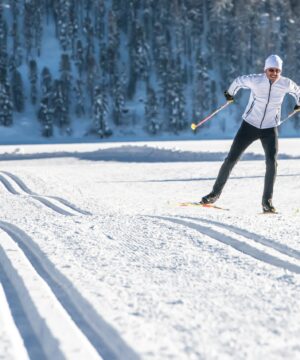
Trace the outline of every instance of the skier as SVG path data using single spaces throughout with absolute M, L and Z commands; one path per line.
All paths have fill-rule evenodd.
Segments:
M 202 204 L 211 204 L 217 201 L 233 168 L 246 148 L 254 141 L 260 139 L 264 150 L 266 162 L 266 169 L 262 202 L 263 213 L 275 213 L 276 210 L 272 202 L 273 189 L 276 176 L 277 164 L 278 138 L 278 127 L 280 123 L 281 106 L 285 95 L 289 93 L 295 98 L 296 102 L 294 110 L 300 111 L 300 87 L 290 79 L 281 76 L 282 66 L 283 60 L 277 55 L 271 55 L 265 60 L 264 73 L 260 74 L 254 74 L 237 77 L 230 86 L 224 93 L 227 100 L 233 101 L 235 95 L 240 88 L 251 89 L 250 98 L 245 111 L 242 117 L 243 121 L 235 137 L 229 152 L 221 167 L 212 190 L 209 194 L 203 197 L 201 201 Z

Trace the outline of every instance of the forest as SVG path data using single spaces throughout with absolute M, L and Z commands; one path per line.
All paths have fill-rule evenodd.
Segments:
M 146 132 L 154 135 L 164 132 L 178 134 L 188 129 L 192 118 L 199 119 L 224 102 L 223 93 L 237 75 L 262 72 L 265 58 L 272 53 L 280 55 L 284 61 L 284 74 L 300 84 L 300 35 L 298 30 L 300 21 L 300 2 L 295 0 L 160 0 L 8 0 L 0 2 L 0 125 L 13 127 L 16 114 L 32 109 L 31 121 L 39 123 L 42 136 L 51 137 L 55 127 L 63 134 L 71 135 L 74 119 L 88 119 L 86 132 L 103 138 L 111 136 L 118 127 L 129 128 L 138 125 Z M 46 53 L 49 40 L 57 42 L 56 58 L 47 66 L 41 65 L 40 58 L 54 55 Z M 300 120 L 296 119 L 293 124 L 296 134 L 300 127 Z M 222 131 L 226 132 L 226 123 L 222 122 Z M 239 112 L 233 121 L 240 121 Z

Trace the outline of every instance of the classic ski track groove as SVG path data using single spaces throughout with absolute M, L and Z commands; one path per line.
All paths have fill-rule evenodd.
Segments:
M 2 174 L 6 175 L 6 177 L 0 174 L 0 180 L 4 186 L 8 191 L 14 195 L 23 195 L 19 192 L 12 186 L 14 185 L 9 182 L 11 181 L 18 186 L 21 191 L 32 198 L 40 202 L 47 207 L 54 211 L 63 215 L 69 216 L 73 216 L 77 214 L 86 215 L 91 215 L 91 213 L 80 209 L 66 200 L 59 197 L 53 196 L 42 196 L 36 193 L 32 192 L 22 180 L 15 175 L 11 173 L 5 171 L 1 171 Z M 61 204 L 67 208 L 75 212 L 75 213 L 68 211 L 53 203 L 53 200 Z
M 241 228 L 235 226 L 212 220 L 201 219 L 193 217 L 184 217 L 180 216 L 179 218 L 202 222 L 205 223 L 214 225 L 221 228 L 224 228 L 232 232 L 242 236 L 248 239 L 263 245 L 271 248 L 286 255 L 294 258 L 300 261 L 300 251 L 294 249 L 287 246 L 273 241 L 257 234 Z
M 4 352 L 0 352 L 0 358 L 3 359 L 7 357 L 10 359 L 27 360 L 31 358 L 37 358 L 38 356 L 44 355 L 42 351 L 39 350 L 37 355 L 37 346 L 35 349 L 35 355 L 33 350 L 31 351 L 34 343 L 38 343 L 37 338 L 33 332 L 30 325 L 23 312 L 22 306 L 21 306 L 10 282 L 5 273 L 0 262 L 0 307 L 1 311 L 0 322 L 0 328 L 1 330 L 5 329 L 5 333 L 9 341 L 8 345 L 9 347 L 8 354 L 4 348 Z M 21 329 L 23 337 L 19 332 L 16 321 Z M 27 344 L 30 335 L 31 343 Z M 11 306 L 10 308 L 9 302 Z
M 18 335 L 23 341 L 24 350 L 22 350 L 25 358 L 26 352 L 31 359 L 48 359 L 40 343 L 39 336 L 35 333 L 29 320 L 30 318 L 24 309 L 22 305 L 20 297 L 17 291 L 9 277 L 7 276 L 1 260 L 0 265 L 0 281 L 3 287 L 4 294 L 1 294 L 7 299 L 10 315 L 15 324 Z M 0 244 L 0 254 L 2 250 L 3 250 Z M 5 310 L 1 307 L 1 313 Z M 19 353 L 18 358 L 23 355 Z M 18 353 L 20 350 L 18 347 Z
M 34 332 L 38 338 L 46 358 L 62 359 L 69 358 L 78 358 L 99 359 L 99 355 L 91 344 L 71 318 L 56 297 L 47 283 L 37 273 L 29 260 L 8 233 L 4 232 L 0 233 L 1 240 L 0 253 L 1 264 L 6 275 L 18 296 L 21 304 Z
M 294 264 L 280 258 L 276 256 L 268 254 L 267 252 L 260 250 L 253 246 L 232 237 L 209 227 L 190 221 L 188 221 L 178 217 L 158 216 L 150 216 L 153 218 L 159 219 L 171 222 L 182 225 L 195 230 L 202 234 L 206 235 L 215 240 L 222 243 L 230 246 L 240 252 L 241 252 L 258 260 L 277 267 L 285 269 L 297 274 L 300 274 L 300 266 Z M 239 229 L 240 231 L 238 234 L 249 240 L 249 237 L 244 235 L 247 233 L 243 234 L 243 230 Z M 293 256 L 289 250 L 289 256 L 295 259 L 299 259 L 294 256 L 294 251 L 292 252 Z M 271 246 L 273 250 L 283 253 L 280 251 Z M 226 229 L 232 232 L 234 231 L 230 227 Z M 269 246 L 271 245 L 266 245 L 261 242 L 259 243 L 265 246 Z M 210 223 L 210 220 L 205 220 L 204 222 Z M 202 219 L 197 219 L 197 221 L 202 221 Z M 217 225 L 212 222 L 211 225 Z M 217 224 L 220 226 L 221 223 Z
M 22 230 L 16 226 L 7 222 L 0 221 L 0 227 L 18 247 L 18 249 L 29 263 L 36 274 L 48 287 L 58 303 L 68 315 L 76 328 L 84 337 L 98 355 L 96 356 L 106 360 L 110 360 L 127 359 L 138 360 L 139 356 L 127 345 L 116 331 L 107 323 L 102 318 L 63 274 L 59 272 L 46 256 L 42 252 L 34 241 Z M 18 289 L 13 285 L 13 281 L 5 279 L 7 286 L 14 287 L 13 292 L 18 293 Z M 41 347 L 43 349 L 38 352 L 38 356 L 33 356 L 32 359 L 47 358 L 52 358 L 40 354 L 45 350 Z M 7 256 L 0 244 L 0 253 L 3 260 Z M 32 315 L 25 310 L 23 306 L 19 311 L 24 311 L 27 320 Z M 18 278 L 18 274 L 10 271 L 12 278 Z M 1 283 L 5 275 L 5 270 L 0 277 Z M 19 293 L 17 297 L 21 304 Z M 65 358 L 60 356 L 55 359 Z M 0 272 L 3 265 L 0 264 Z M 38 336 L 34 335 L 36 341 Z M 31 349 L 26 349 L 29 353 Z M 8 251 L 17 251 L 13 250 L 8 249 Z M 23 335 L 20 329 L 19 330 L 22 336 Z

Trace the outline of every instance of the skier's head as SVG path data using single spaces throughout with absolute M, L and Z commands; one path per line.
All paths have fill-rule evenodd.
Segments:
M 265 63 L 264 70 L 268 79 L 272 81 L 272 82 L 276 80 L 280 77 L 282 69 L 282 64 L 283 62 L 281 58 L 277 55 L 270 55 L 265 61 Z

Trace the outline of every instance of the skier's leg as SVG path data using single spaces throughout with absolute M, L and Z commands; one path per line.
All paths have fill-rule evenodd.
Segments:
M 242 154 L 251 143 L 259 138 L 259 129 L 258 129 L 244 121 L 241 126 L 235 137 L 232 145 L 229 152 L 220 169 L 212 191 L 215 194 L 220 195 L 232 170 L 234 166 L 237 162 Z
M 272 204 L 273 189 L 276 177 L 277 167 L 278 140 L 278 128 L 271 128 L 269 129 L 264 129 L 262 132 L 261 142 L 264 149 L 266 160 L 266 169 L 264 185 L 264 189 L 262 201 L 263 205 L 266 203 Z

